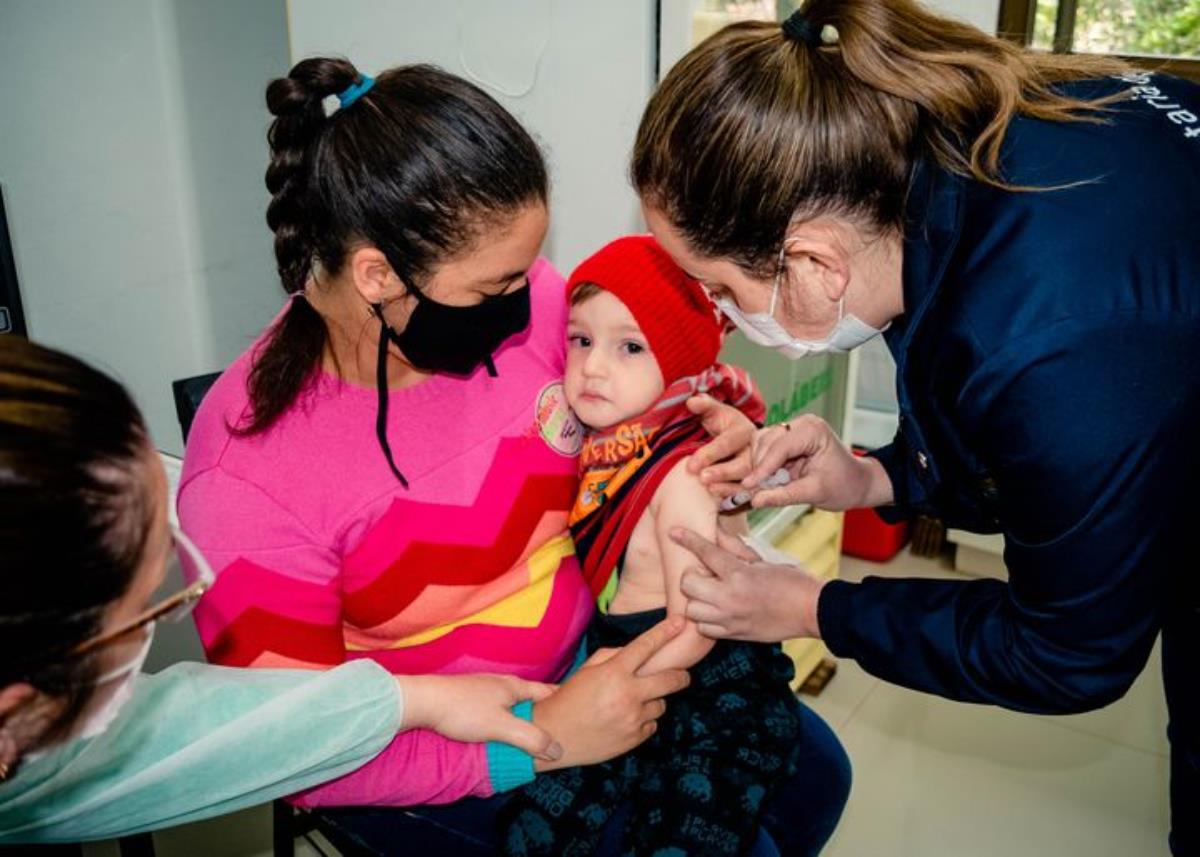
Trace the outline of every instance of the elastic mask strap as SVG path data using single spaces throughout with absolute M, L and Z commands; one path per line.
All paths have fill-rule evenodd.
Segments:
M 489 355 L 484 358 L 484 364 L 490 377 L 494 378 L 498 377 L 498 373 L 491 355 Z
M 779 292 L 780 278 L 781 271 L 776 277 L 771 299 L 768 309 L 768 316 L 773 319 L 775 310 L 777 297 Z
M 381 326 L 377 357 L 377 371 L 376 375 L 378 400 L 377 408 L 376 432 L 378 441 L 391 470 L 404 488 L 408 488 L 408 482 L 395 463 L 387 436 L 387 417 L 389 397 L 387 374 L 387 357 L 389 340 L 387 326 L 382 317 L 381 308 L 377 307 L 376 312 L 380 316 Z
M 774 319 L 774 313 L 779 292 L 781 280 L 785 272 L 787 239 L 785 239 L 777 260 L 777 269 L 774 282 L 772 295 L 768 310 L 768 316 Z

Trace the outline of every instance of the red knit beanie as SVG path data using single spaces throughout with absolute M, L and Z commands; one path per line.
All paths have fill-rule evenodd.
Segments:
M 699 283 L 685 274 L 651 235 L 636 235 L 616 239 L 585 260 L 575 270 L 567 282 L 567 298 L 582 284 L 592 283 L 613 294 L 626 305 L 646 337 L 667 385 L 681 378 L 698 374 L 714 364 L 721 346 L 722 330 L 715 306 L 710 302 Z

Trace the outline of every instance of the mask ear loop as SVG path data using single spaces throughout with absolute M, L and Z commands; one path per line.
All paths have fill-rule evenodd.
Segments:
M 768 315 L 773 319 L 782 276 L 786 269 L 786 253 L 787 241 L 785 240 L 780 252 L 772 295 L 768 311 Z M 838 300 L 838 315 L 834 326 L 835 330 L 845 316 L 845 304 L 846 298 L 845 289 Z
M 378 441 L 391 470 L 403 487 L 407 489 L 409 485 L 407 480 L 395 464 L 392 451 L 387 438 L 387 419 L 389 395 L 387 376 L 387 356 L 389 339 L 387 323 L 382 316 L 382 304 L 376 304 L 374 308 L 380 319 L 381 326 L 377 356 L 377 368 L 376 375 L 378 402 L 377 406 L 376 432 Z
M 781 279 L 785 270 L 787 241 L 785 239 L 780 251 L 777 261 L 777 268 L 775 276 L 771 300 L 768 309 L 768 316 L 773 319 L 780 287 Z

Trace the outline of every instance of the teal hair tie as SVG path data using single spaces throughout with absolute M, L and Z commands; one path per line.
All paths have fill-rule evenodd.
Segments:
M 371 89 L 375 82 L 374 78 L 366 75 L 361 75 L 356 83 L 353 84 L 338 94 L 339 104 L 341 109 L 345 109 L 354 103 Z

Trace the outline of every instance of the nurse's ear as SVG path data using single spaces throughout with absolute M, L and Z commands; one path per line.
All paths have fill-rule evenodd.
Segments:
M 349 253 L 345 265 L 354 288 L 369 305 L 388 303 L 406 294 L 406 289 L 383 253 L 373 246 L 360 246 Z
M 853 227 L 833 218 L 818 218 L 791 225 L 788 231 L 784 246 L 784 260 L 791 282 L 801 284 L 808 301 L 823 299 L 835 303 L 841 300 L 850 282 L 853 240 L 857 232 Z
M 22 712 L 28 708 L 38 694 L 37 690 L 28 683 L 20 682 L 0 688 L 0 769 L 5 775 L 0 781 L 4 779 L 9 771 L 14 768 L 22 753 L 22 734 L 25 730 L 20 725 Z

